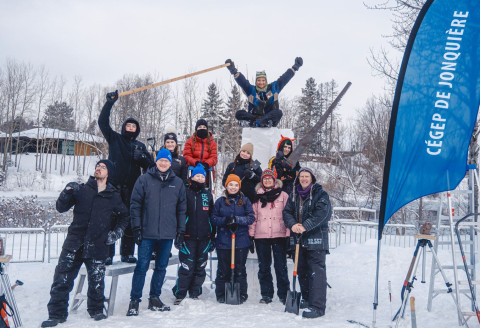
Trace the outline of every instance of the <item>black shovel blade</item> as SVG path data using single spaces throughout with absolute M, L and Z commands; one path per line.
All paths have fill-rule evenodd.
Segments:
M 228 304 L 235 305 L 239 305 L 240 303 L 240 287 L 239 283 L 234 283 L 229 282 L 225 283 L 225 303 Z
M 285 312 L 293 313 L 297 315 L 299 314 L 300 305 L 301 293 L 302 292 L 290 291 L 287 293 L 287 297 L 285 305 Z

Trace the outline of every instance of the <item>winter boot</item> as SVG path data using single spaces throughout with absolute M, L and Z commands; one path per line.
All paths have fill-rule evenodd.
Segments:
M 286 304 L 286 298 L 280 297 L 279 298 L 280 302 L 284 305 Z
M 161 312 L 166 311 L 170 311 L 170 307 L 165 305 L 159 298 L 158 296 L 154 296 L 154 297 L 149 298 L 148 310 L 149 309 L 153 311 L 159 311 Z
M 106 266 L 111 265 L 112 265 L 113 262 L 112 257 L 107 257 L 105 260 L 105 264 Z
M 309 308 L 311 309 L 306 310 L 302 313 L 302 317 L 307 318 L 317 318 L 325 315 L 324 311 L 318 310 L 313 308 Z
M 218 297 L 217 298 L 217 302 L 220 303 L 225 303 L 225 297 L 224 296 L 220 296 Z
M 304 300 L 303 298 L 300 303 L 300 309 L 305 309 L 309 307 L 309 305 L 308 301 Z
M 247 301 L 248 297 L 248 295 L 246 294 L 242 294 L 244 295 L 240 295 L 240 304 L 242 304 Z
M 126 256 L 122 255 L 121 258 L 121 262 L 132 263 L 136 263 L 137 259 L 132 255 L 128 255 Z
M 129 304 L 129 307 L 126 316 L 138 316 L 139 312 L 139 301 L 131 300 Z
M 91 317 L 96 321 L 98 321 L 106 319 L 108 317 L 103 313 L 98 313 L 92 316 Z
M 174 305 L 178 305 L 182 302 L 184 298 L 176 298 L 174 302 Z
M 264 304 L 268 304 L 272 302 L 272 298 L 267 296 L 262 296 L 262 297 L 259 303 Z
M 67 319 L 54 318 L 50 318 L 47 320 L 42 322 L 41 327 L 52 327 L 56 326 L 60 323 L 64 323 L 66 320 Z

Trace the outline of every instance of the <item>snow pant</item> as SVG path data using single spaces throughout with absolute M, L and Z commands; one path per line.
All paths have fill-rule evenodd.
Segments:
M 289 287 L 288 271 L 287 266 L 286 254 L 287 238 L 272 238 L 270 239 L 255 239 L 255 243 L 259 265 L 258 277 L 260 285 L 260 289 L 262 297 L 268 297 L 273 298 L 274 291 L 273 278 L 271 273 L 272 257 L 273 252 L 274 267 L 277 283 L 277 296 L 281 299 L 286 299 L 287 294 Z
M 69 294 L 72 290 L 74 286 L 74 281 L 83 263 L 86 265 L 88 281 L 87 302 L 87 310 L 90 315 L 94 315 L 103 312 L 104 300 L 104 287 L 105 267 L 104 260 L 97 260 L 89 258 L 82 258 L 83 249 L 81 248 L 75 251 L 70 251 L 63 249 L 60 255 L 58 263 L 55 269 L 53 282 L 50 293 L 51 298 L 47 306 L 49 314 L 49 318 L 66 319 L 68 315 L 68 306 Z
M 208 260 L 208 251 L 210 247 L 210 239 L 203 239 L 199 240 L 195 239 L 189 239 L 185 238 L 185 245 L 179 252 L 179 257 L 180 265 L 178 271 L 178 277 L 175 285 L 172 289 L 174 296 L 181 299 L 185 298 L 188 292 L 190 297 L 197 297 L 202 294 L 202 286 L 205 280 L 206 274 L 205 268 Z
M 133 230 L 132 232 L 130 221 L 124 230 L 124 234 L 121 239 L 120 248 L 120 256 L 133 256 L 134 254 L 135 243 L 133 235 Z M 132 190 L 125 186 L 121 186 L 121 194 L 122 200 L 125 205 L 129 210 L 130 207 L 130 201 Z M 109 257 L 113 258 L 115 254 L 115 243 L 109 247 Z
M 155 262 L 155 266 L 150 285 L 150 297 L 159 297 L 160 295 L 166 273 L 166 269 L 168 265 L 170 252 L 173 244 L 173 240 L 167 239 L 158 240 L 156 239 L 143 239 L 141 243 L 138 247 L 138 258 L 132 280 L 132 287 L 130 295 L 131 300 L 136 301 L 141 301 L 143 289 L 145 282 L 146 272 L 148 271 L 152 255 L 154 248 L 157 252 Z
M 252 122 L 256 120 L 258 123 L 259 127 L 264 127 L 268 125 L 268 121 L 271 120 L 272 122 L 272 126 L 275 127 L 277 126 L 279 122 L 283 115 L 282 111 L 278 109 L 275 109 L 270 111 L 264 115 L 262 116 L 257 116 L 250 113 L 244 110 L 240 110 L 236 112 L 235 116 L 237 120 L 244 120 Z
M 231 281 L 231 249 L 216 249 L 218 261 L 215 283 L 216 287 L 215 292 L 217 299 L 221 297 L 225 297 L 225 283 Z M 248 297 L 247 289 L 248 289 L 246 266 L 246 262 L 249 250 L 248 246 L 247 248 L 235 248 L 235 258 L 234 281 L 240 283 L 240 295 L 243 296 Z
M 299 257 L 299 261 L 297 269 L 299 282 L 303 299 L 307 301 L 310 307 L 315 309 L 324 313 L 326 305 L 327 278 L 326 275 L 326 250 L 310 250 L 300 247 Z

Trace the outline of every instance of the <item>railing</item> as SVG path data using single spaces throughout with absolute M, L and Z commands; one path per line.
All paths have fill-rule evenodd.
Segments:
M 55 225 L 46 231 L 41 228 L 1 228 L 0 233 L 5 239 L 5 254 L 12 254 L 12 262 L 48 262 L 59 257 L 63 243 L 67 235 L 68 225 Z M 370 240 L 377 240 L 378 236 L 378 223 L 369 221 L 358 221 L 350 219 L 344 219 L 342 220 L 333 220 L 329 222 L 329 245 L 331 249 L 338 247 L 343 244 L 364 243 Z M 413 247 L 417 244 L 413 234 L 418 233 L 416 225 L 411 224 L 386 224 L 382 236 L 382 244 L 395 247 Z M 439 241 L 450 241 L 450 227 L 442 225 L 437 232 L 434 225 L 433 229 Z M 470 239 L 469 231 L 470 227 L 461 227 L 461 238 L 466 241 Z M 438 248 L 450 248 L 449 244 L 440 243 Z M 480 242 L 475 242 L 477 251 Z M 476 234 L 474 238 L 478 238 Z
M 8 254 L 12 255 L 12 262 L 44 262 L 45 257 L 46 234 L 44 229 L 40 228 L 0 228 L 0 234 L 5 240 L 4 246 L 5 254 Z

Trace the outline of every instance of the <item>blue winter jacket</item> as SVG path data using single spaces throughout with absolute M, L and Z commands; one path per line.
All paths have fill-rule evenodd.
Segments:
M 231 249 L 231 233 L 229 229 L 225 227 L 225 221 L 227 216 L 235 216 L 238 224 L 238 228 L 236 232 L 235 242 L 236 242 L 235 248 L 248 248 L 251 244 L 248 232 L 248 226 L 254 222 L 254 212 L 250 201 L 243 194 L 239 193 L 236 198 L 230 198 L 230 205 L 225 204 L 226 197 L 224 196 L 220 197 L 215 203 L 213 211 L 212 222 L 217 227 L 216 246 L 217 249 Z M 245 202 L 241 207 L 237 205 L 241 196 Z
M 242 73 L 239 72 L 235 75 L 235 79 L 238 84 L 243 90 L 247 96 L 248 100 L 248 112 L 251 113 L 254 108 L 259 105 L 260 100 L 267 102 L 264 111 L 265 114 L 269 112 L 274 109 L 279 109 L 278 100 L 278 95 L 284 87 L 291 79 L 295 74 L 293 69 L 289 68 L 286 72 L 275 81 L 267 85 L 267 92 L 257 92 L 255 85 L 251 85 Z

